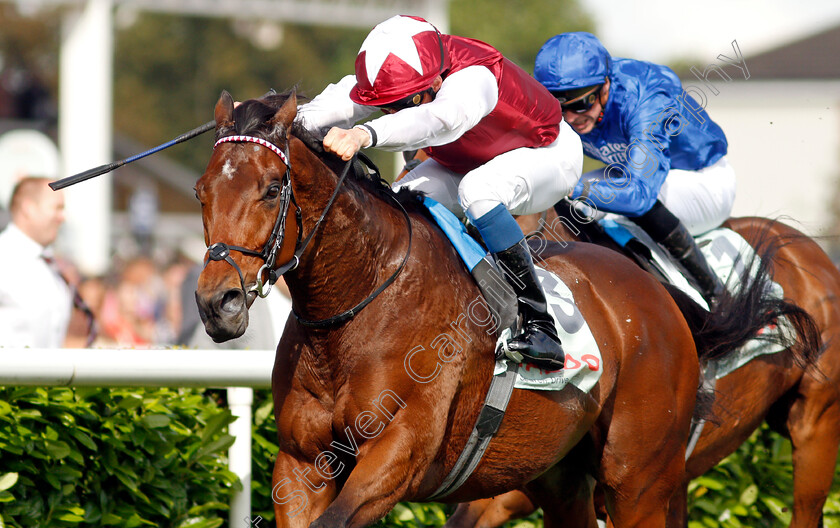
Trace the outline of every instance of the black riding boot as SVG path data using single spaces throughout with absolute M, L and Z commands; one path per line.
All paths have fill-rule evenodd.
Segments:
M 517 296 L 519 315 L 518 334 L 509 340 L 507 345 L 510 351 L 520 354 L 524 360 L 546 370 L 558 370 L 564 368 L 565 356 L 559 339 L 556 332 L 554 321 L 547 311 L 547 302 L 539 283 L 527 244 L 524 240 L 494 255 L 506 280 L 511 284 Z
M 717 299 L 724 290 L 724 286 L 711 268 L 691 235 L 679 219 L 659 201 L 657 200 L 651 209 L 641 217 L 630 218 L 670 253 L 685 269 L 700 289 L 700 293 L 712 309 Z
M 712 269 L 691 235 L 683 224 L 679 223 L 677 227 L 660 243 L 692 276 L 700 289 L 703 297 L 709 304 L 711 309 L 724 290 L 724 285 Z

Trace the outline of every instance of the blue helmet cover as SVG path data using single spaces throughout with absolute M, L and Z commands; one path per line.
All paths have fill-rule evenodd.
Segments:
M 586 32 L 571 32 L 554 36 L 547 41 L 539 51 L 536 57 L 534 71 L 534 77 L 550 91 L 560 91 L 581 88 L 601 84 L 605 81 L 608 72 L 610 56 L 607 50 L 593 34 Z

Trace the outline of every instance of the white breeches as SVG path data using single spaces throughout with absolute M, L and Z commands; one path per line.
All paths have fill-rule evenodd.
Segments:
M 717 227 L 730 217 L 736 194 L 736 180 L 734 170 L 724 156 L 714 164 L 697 171 L 690 171 L 675 169 L 670 171 L 659 193 L 659 199 L 687 228 L 692 235 L 697 236 Z
M 502 154 L 464 175 L 458 174 L 430 159 L 423 162 L 393 186 L 395 190 L 403 187 L 424 192 L 428 196 L 446 207 L 460 218 L 464 218 L 464 213 L 468 208 L 473 217 L 479 217 L 500 203 L 504 205 L 512 215 L 522 215 L 540 212 L 549 208 L 572 191 L 581 176 L 583 157 L 581 142 L 578 136 L 564 120 L 560 125 L 559 137 L 551 144 L 541 148 L 520 148 Z

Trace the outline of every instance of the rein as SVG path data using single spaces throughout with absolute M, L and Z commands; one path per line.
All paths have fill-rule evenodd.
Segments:
M 257 137 L 241 135 L 234 135 L 221 138 L 214 143 L 214 150 L 220 143 L 233 142 L 250 142 L 264 146 L 277 154 L 286 167 L 281 194 L 281 203 L 273 229 L 261 252 L 223 243 L 215 243 L 209 246 L 205 267 L 212 261 L 227 261 L 239 274 L 241 287 L 246 296 L 248 292 L 254 291 L 261 297 L 265 298 L 278 278 L 287 272 L 296 269 L 300 262 L 300 257 L 305 250 L 336 199 L 352 164 L 358 158 L 378 173 L 378 170 L 368 157 L 359 153 L 345 164 L 333 193 L 312 230 L 301 244 L 302 222 L 301 210 L 295 199 L 291 184 L 291 170 L 287 144 L 285 152 L 269 141 Z M 385 289 L 396 280 L 409 258 L 412 244 L 412 229 L 409 215 L 401 203 L 394 196 L 389 195 L 403 213 L 408 227 L 408 245 L 406 253 L 396 271 L 383 283 L 357 305 L 337 315 L 321 320 L 308 320 L 301 317 L 292 306 L 292 311 L 295 317 L 302 325 L 313 328 L 325 328 L 346 322 L 357 314 Z M 297 222 L 297 232 L 296 249 L 291 259 L 275 269 L 277 252 L 281 246 L 284 238 L 286 217 L 290 203 L 294 203 Z M 261 258 L 266 263 L 258 270 L 255 285 L 246 291 L 243 275 L 240 268 L 229 254 L 231 250 Z M 264 283 L 262 277 L 264 269 L 268 271 L 268 281 Z

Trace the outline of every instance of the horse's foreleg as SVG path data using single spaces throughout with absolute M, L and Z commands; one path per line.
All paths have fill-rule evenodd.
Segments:
M 459 504 L 454 512 L 449 518 L 443 528 L 476 528 L 480 526 L 479 521 L 495 498 L 487 498 Z
M 538 506 L 543 507 L 544 517 L 544 527 L 549 528 L 597 528 L 597 523 L 593 495 L 595 482 L 591 474 L 592 469 L 590 445 L 585 440 L 570 452 L 558 463 L 526 486 L 530 496 Z
M 311 524 L 309 528 L 358 528 L 370 525 L 388 513 L 395 505 L 406 497 L 409 486 L 420 473 L 421 468 L 428 467 L 434 454 L 433 449 L 426 443 L 418 441 L 415 434 L 391 423 L 374 442 L 368 442 L 362 446 L 355 466 L 336 498 L 323 513 Z
M 669 507 L 667 525 L 668 528 L 685 528 L 687 525 L 687 507 L 687 495 L 688 489 L 686 485 L 680 485 L 672 496 Z
M 494 528 L 502 526 L 507 522 L 525 517 L 534 512 L 538 508 L 524 492 L 515 490 L 496 497 L 487 508 L 476 524 L 476 528 Z
M 697 366 L 684 365 L 684 369 L 675 368 L 673 372 L 680 372 L 680 380 L 667 383 L 655 374 L 636 378 L 634 387 L 625 390 L 624 396 L 616 401 L 607 433 L 607 441 L 604 447 L 599 479 L 604 489 L 608 514 L 615 526 L 621 528 L 666 527 L 669 500 L 681 483 L 685 468 L 685 451 L 696 386 Z M 647 380 L 660 386 L 655 390 L 637 380 Z
M 605 489 L 607 509 L 610 518 L 616 527 L 625 528 L 659 527 L 664 528 L 666 524 L 669 501 L 680 483 L 680 478 L 684 471 L 684 453 L 685 441 L 680 442 L 679 431 L 674 431 L 669 427 L 661 427 L 661 438 L 672 440 L 674 445 L 660 445 L 653 449 L 639 445 L 636 449 L 629 448 L 625 453 L 617 453 L 608 446 L 604 451 L 610 454 L 605 457 L 604 470 L 601 481 Z M 685 431 L 689 430 L 686 424 Z
M 840 404 L 835 388 L 806 379 L 800 391 L 806 393 L 807 397 L 797 399 L 790 409 L 787 423 L 793 447 L 794 503 L 791 528 L 813 528 L 819 526 L 823 508 L 832 483 L 840 438 Z
M 274 505 L 276 524 L 277 528 L 301 528 L 306 527 L 323 512 L 336 495 L 336 487 L 329 474 L 326 479 L 314 465 L 300 461 L 285 452 L 279 452 L 275 463 L 272 480 L 272 498 Z
M 503 526 L 507 522 L 524 517 L 534 512 L 537 508 L 534 504 L 523 492 L 516 490 L 488 499 L 483 499 L 461 504 L 446 523 L 445 528 L 495 528 Z

